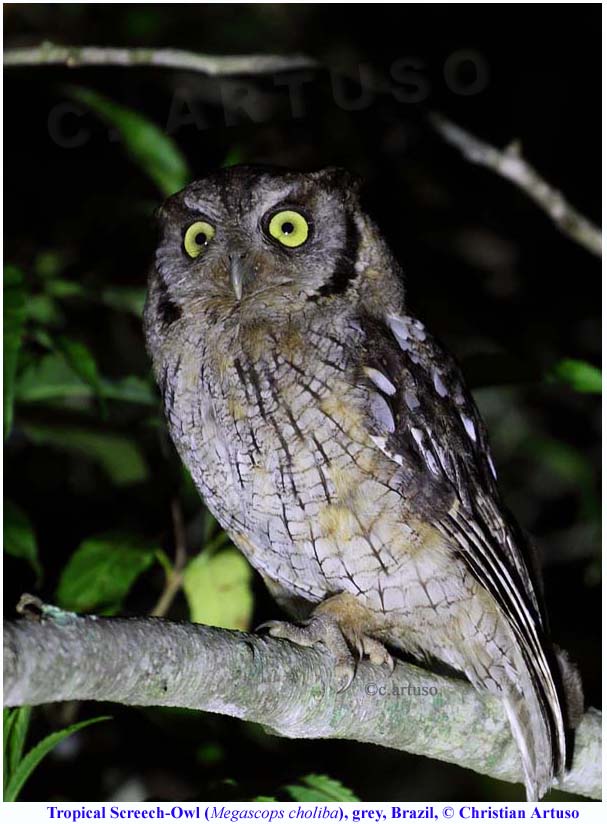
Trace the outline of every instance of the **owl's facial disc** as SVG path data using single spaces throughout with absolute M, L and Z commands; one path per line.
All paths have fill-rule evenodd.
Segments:
M 178 308 L 184 318 L 209 312 L 212 317 L 233 322 L 256 321 L 262 317 L 276 318 L 305 309 L 309 302 L 345 295 L 356 279 L 361 220 L 355 186 L 346 173 L 331 169 L 307 173 L 298 173 L 259 167 L 242 166 L 219 170 L 193 183 L 167 200 L 160 211 L 161 240 L 156 253 L 156 269 L 160 288 L 167 296 L 163 306 L 169 301 Z
M 312 221 L 296 208 L 272 208 L 260 221 L 261 230 L 267 239 L 277 246 L 283 247 L 285 251 L 297 249 L 307 242 L 312 232 Z M 216 232 L 214 225 L 205 220 L 196 220 L 187 224 L 183 232 L 183 250 L 186 256 L 193 261 L 204 255 L 215 236 Z M 230 283 L 237 302 L 241 301 L 244 288 L 253 280 L 254 268 L 248 250 L 232 249 L 227 255 L 227 268 L 229 272 Z

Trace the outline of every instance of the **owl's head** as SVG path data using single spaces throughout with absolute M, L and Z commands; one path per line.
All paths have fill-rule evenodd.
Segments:
M 203 315 L 225 323 L 266 318 L 276 320 L 301 312 L 309 303 L 341 298 L 359 289 L 366 271 L 394 272 L 395 265 L 375 226 L 362 211 L 358 196 L 359 182 L 346 171 L 334 167 L 306 174 L 254 166 L 235 166 L 212 173 L 169 198 L 159 210 L 160 234 L 146 311 L 146 324 L 160 325 Z

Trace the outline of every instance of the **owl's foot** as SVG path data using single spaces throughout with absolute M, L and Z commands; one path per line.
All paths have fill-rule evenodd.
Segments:
M 362 647 L 363 653 L 369 660 L 373 664 L 379 666 L 386 665 L 391 673 L 394 670 L 395 662 L 393 657 L 382 643 L 371 637 L 367 636 L 362 636 Z
M 336 660 L 334 671 L 338 693 L 350 686 L 356 671 L 356 661 L 336 621 L 328 615 L 313 615 L 310 619 L 300 625 L 281 621 L 269 621 L 261 625 L 257 630 L 265 630 L 273 637 L 284 639 L 303 647 L 312 647 L 319 643 L 324 644 L 331 652 Z
M 265 629 L 271 636 L 285 639 L 301 646 L 309 647 L 322 642 L 332 653 L 336 659 L 335 674 L 339 693 L 349 687 L 356 673 L 357 661 L 366 656 L 373 665 L 387 665 L 391 673 L 394 668 L 394 660 L 384 645 L 379 641 L 366 633 L 369 623 L 367 610 L 357 602 L 353 596 L 346 594 L 338 594 L 321 603 L 314 611 L 311 618 L 301 624 L 278 621 L 265 622 L 258 629 Z

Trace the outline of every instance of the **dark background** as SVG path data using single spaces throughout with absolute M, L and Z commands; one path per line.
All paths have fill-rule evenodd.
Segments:
M 40 255 L 50 251 L 63 261 L 62 275 L 98 293 L 109 285 L 143 287 L 155 239 L 152 212 L 163 198 L 108 127 L 87 112 L 61 122 L 68 137 L 85 127 L 90 136 L 80 148 L 61 147 L 49 134 L 48 114 L 67 99 L 64 84 L 75 83 L 100 91 L 165 128 L 176 92 L 194 102 L 200 123 L 183 124 L 172 133 L 196 177 L 234 157 L 308 169 L 330 164 L 346 166 L 366 179 L 368 201 L 405 267 L 410 305 L 460 358 L 488 423 L 502 488 L 523 526 L 535 536 L 544 563 L 546 596 L 554 637 L 580 665 L 588 703 L 600 707 L 599 456 L 600 400 L 544 378 L 562 358 L 575 358 L 600 366 L 600 261 L 561 234 L 528 197 L 492 173 L 469 164 L 431 132 L 425 115 L 438 110 L 497 147 L 518 139 L 529 162 L 591 220 L 600 222 L 600 10 L 598 5 L 120 5 L 37 5 L 5 6 L 5 48 L 48 41 L 70 44 L 170 46 L 206 53 L 307 53 L 331 68 L 340 93 L 354 100 L 360 96 L 359 65 L 373 67 L 375 91 L 358 111 L 348 111 L 337 101 L 327 70 L 314 71 L 304 88 L 305 115 L 293 118 L 284 87 L 274 86 L 274 77 L 235 79 L 236 85 L 170 69 L 29 67 L 5 69 L 5 258 L 23 269 L 34 292 Z M 137 798 L 190 800 L 268 795 L 309 772 L 322 772 L 341 780 L 364 800 L 522 799 L 523 788 L 492 781 L 451 765 L 347 742 L 284 741 L 227 718 L 109 706 L 115 722 L 91 728 L 51 755 L 26 786 L 23 800 Z M 5 458 L 6 496 L 28 513 L 37 535 L 45 577 L 38 594 L 52 601 L 60 570 L 79 543 L 92 533 L 126 527 L 171 549 L 170 499 L 181 494 L 188 525 L 196 524 L 201 505 L 183 490 L 178 462 L 145 409 L 112 403 L 103 426 L 137 439 L 150 471 L 145 482 L 117 488 L 94 464 L 27 436 L 27 423 L 89 419 L 96 411 L 26 402 L 18 406 Z M 107 377 L 150 374 L 138 319 L 89 302 L 66 299 L 57 328 L 88 344 Z M 399 102 L 391 92 L 393 61 L 407 56 L 422 60 L 423 101 Z M 97 713 L 95 707 L 70 705 L 43 708 L 35 712 L 32 741 L 67 722 Z M 447 83 L 444 63 L 459 50 L 472 50 L 487 68 L 485 88 L 474 94 L 474 74 L 464 69 Z M 32 575 L 19 560 L 6 559 L 5 612 L 11 616 L 18 595 L 35 587 Z M 152 571 L 137 583 L 122 612 L 141 615 L 152 609 L 162 582 Z M 255 621 L 274 617 L 277 611 L 256 579 Z M 219 101 L 237 97 L 244 81 L 249 87 L 243 112 Z M 170 616 L 185 617 L 185 604 L 179 599 Z M 406 91 L 420 92 L 419 80 Z

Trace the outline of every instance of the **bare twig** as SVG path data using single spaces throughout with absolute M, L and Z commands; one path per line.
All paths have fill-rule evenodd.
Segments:
M 459 149 L 468 160 L 491 169 L 523 190 L 554 222 L 563 233 L 595 255 L 601 256 L 602 246 L 601 230 L 574 208 L 557 189 L 548 184 L 522 156 L 519 143 L 514 142 L 501 152 L 437 113 L 431 116 L 431 122 L 439 134 L 449 143 Z
M 311 68 L 320 68 L 319 62 L 305 55 L 205 55 L 174 49 L 126 48 L 88 46 L 63 46 L 45 42 L 35 47 L 7 49 L 4 53 L 4 66 L 24 66 L 57 64 L 69 67 L 94 66 L 154 66 L 198 72 L 217 77 L 226 77 L 238 75 L 262 75 Z M 501 152 L 440 115 L 434 113 L 431 117 L 431 122 L 444 139 L 459 149 L 471 161 L 490 168 L 522 189 L 548 214 L 562 232 L 593 253 L 600 256 L 602 247 L 600 229 L 570 205 L 560 192 L 545 181 L 522 156 L 518 144 L 514 143 Z
M 165 617 L 183 583 L 183 570 L 187 561 L 187 549 L 185 529 L 183 521 L 183 514 L 178 499 L 172 499 L 171 504 L 171 512 L 173 524 L 175 551 L 175 559 L 173 567 L 167 577 L 164 589 L 151 613 L 155 617 Z
M 501 702 L 487 693 L 478 694 L 467 682 L 435 674 L 399 661 L 392 676 L 384 668 L 361 662 L 353 683 L 345 692 L 337 693 L 333 685 L 334 660 L 323 648 L 303 649 L 285 641 L 187 623 L 176 623 L 154 618 L 133 619 L 82 617 L 35 602 L 34 609 L 22 608 L 32 619 L 4 623 L 4 701 L 7 706 L 29 705 L 68 700 L 112 701 L 132 705 L 158 705 L 184 707 L 224 714 L 264 724 L 277 734 L 294 738 L 339 738 L 370 742 L 455 763 L 481 773 L 512 782 L 522 781 L 520 761 Z M 601 715 L 590 709 L 578 730 L 573 768 L 559 786 L 564 790 L 595 798 L 601 795 Z
M 254 74 L 261 75 L 318 67 L 317 61 L 307 56 L 296 55 L 204 55 L 176 49 L 126 48 L 88 46 L 64 46 L 46 42 L 34 47 L 7 49 L 4 53 L 4 66 L 23 66 L 61 64 L 69 67 L 94 66 L 156 66 L 198 72 L 217 77 Z

